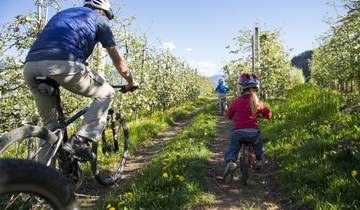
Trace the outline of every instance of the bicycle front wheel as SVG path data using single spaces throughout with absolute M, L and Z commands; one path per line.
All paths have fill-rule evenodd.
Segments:
M 0 159 L 0 209 L 18 210 L 33 209 L 75 210 L 79 209 L 72 186 L 67 182 L 65 178 L 58 173 L 55 169 L 47 167 L 41 163 L 28 160 L 14 159 Z
M 107 186 L 112 185 L 120 179 L 127 159 L 128 154 L 129 136 L 129 132 L 124 119 L 120 114 L 111 109 L 109 111 L 109 115 L 108 122 L 106 128 L 103 133 L 101 142 L 98 144 L 93 144 L 93 152 L 96 155 L 97 159 L 91 162 L 92 171 L 96 179 L 99 184 Z
M 241 181 L 244 186 L 247 186 L 247 182 L 249 177 L 249 150 L 247 146 L 243 146 L 242 150 L 241 151 L 240 164 L 240 168 L 242 176 L 242 177 Z

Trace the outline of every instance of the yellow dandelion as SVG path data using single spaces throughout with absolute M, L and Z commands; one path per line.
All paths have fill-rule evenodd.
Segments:
M 181 182 L 183 182 L 185 179 L 185 177 L 183 176 L 179 176 L 178 180 Z
M 183 182 L 185 179 L 185 177 L 181 175 L 176 175 L 176 178 L 181 182 Z
M 356 170 L 352 170 L 351 174 L 353 177 L 357 176 L 357 171 Z
M 165 172 L 161 175 L 166 178 L 168 177 L 168 173 L 166 172 Z
M 112 207 L 107 210 L 116 210 L 115 207 Z
M 130 192 L 126 193 L 126 195 L 127 199 L 131 201 L 132 199 L 133 201 L 133 196 L 132 192 Z

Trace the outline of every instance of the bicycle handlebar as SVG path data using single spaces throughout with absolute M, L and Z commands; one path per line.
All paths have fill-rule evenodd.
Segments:
M 126 85 L 110 85 L 114 88 L 119 88 L 120 92 L 123 93 L 130 92 L 128 91 L 132 92 L 139 88 L 140 86 L 141 85 L 142 85 L 144 81 L 142 81 L 144 80 L 140 81 L 138 86 L 130 90 L 128 90 L 126 89 Z

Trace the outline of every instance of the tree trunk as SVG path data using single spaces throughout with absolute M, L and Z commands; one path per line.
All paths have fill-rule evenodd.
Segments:
M 358 76 L 357 81 L 358 85 L 357 83 L 358 93 L 359 95 L 360 93 L 360 72 L 358 72 Z

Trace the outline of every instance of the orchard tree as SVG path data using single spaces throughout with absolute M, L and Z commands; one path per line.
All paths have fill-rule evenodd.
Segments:
M 292 73 L 292 68 L 289 60 L 288 59 L 288 54 L 279 40 L 281 31 L 277 30 L 269 31 L 260 31 L 260 63 L 259 72 L 261 80 L 261 91 L 263 96 L 272 97 L 277 97 L 282 95 L 284 91 L 292 87 L 299 82 L 303 82 L 303 79 L 290 79 L 294 76 L 299 77 L 299 74 Z M 233 39 L 235 42 L 234 47 L 228 47 L 231 53 L 236 55 L 238 59 L 231 61 L 224 70 L 224 73 L 230 82 L 232 88 L 234 88 L 237 80 L 241 72 L 251 72 L 251 39 L 252 31 L 249 29 L 241 30 L 239 35 Z
M 343 91 L 347 90 L 351 90 L 356 86 L 359 94 L 360 92 L 360 32 L 360 1 L 352 1 L 346 0 L 343 5 L 347 10 L 347 14 L 342 17 L 334 24 L 333 24 L 328 32 L 320 37 L 320 42 L 321 46 L 319 48 L 315 49 L 311 66 L 313 73 L 313 77 L 314 81 L 323 86 L 329 86 L 337 88 Z

